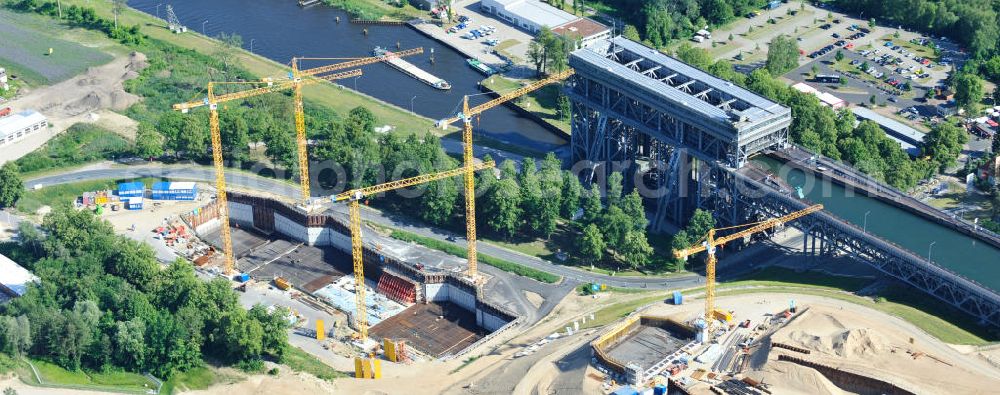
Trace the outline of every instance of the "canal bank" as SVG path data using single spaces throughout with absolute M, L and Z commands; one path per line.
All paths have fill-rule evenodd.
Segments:
M 861 191 L 867 196 L 889 204 L 942 226 L 946 227 L 989 244 L 1000 249 L 1000 236 L 990 231 L 943 212 L 895 189 L 882 184 L 865 176 L 858 175 L 850 169 L 825 159 L 820 161 L 818 165 L 828 169 L 818 174 L 826 181 L 832 181 L 847 189 Z M 770 152 L 768 156 L 780 160 L 785 164 L 805 172 L 816 173 L 816 167 L 808 163 L 807 158 L 812 155 L 806 151 L 796 150 L 794 147 L 790 150 Z
M 779 160 L 767 157 L 757 157 L 753 161 L 776 174 L 793 187 L 802 187 L 806 200 L 823 204 L 826 211 L 850 223 L 865 232 L 872 234 L 901 247 L 940 266 L 977 282 L 994 291 L 1000 290 L 1000 249 L 941 224 L 914 214 L 893 204 L 887 203 L 845 187 L 827 177 L 820 177 L 792 166 L 786 166 Z
M 190 0 L 178 0 L 171 4 L 179 20 L 192 31 L 202 32 L 207 36 L 216 36 L 223 33 L 240 35 L 247 50 L 253 41 L 253 52 L 281 64 L 288 62 L 292 57 L 320 57 L 353 58 L 370 56 L 376 46 L 407 49 L 421 47 L 425 50 L 423 55 L 407 57 L 408 61 L 432 74 L 444 77 L 454 87 L 449 91 L 440 91 L 383 64 L 367 65 L 362 76 L 337 82 L 342 86 L 365 94 L 430 119 L 441 119 L 455 114 L 460 110 L 463 95 L 473 95 L 472 106 L 487 99 L 478 90 L 479 74 L 468 67 L 465 55 L 423 35 L 408 26 L 357 25 L 346 22 L 350 19 L 344 11 L 320 5 L 302 9 L 293 1 L 267 0 L 244 2 L 237 0 L 220 0 L 209 2 Z M 539 125 L 533 120 L 507 108 L 497 108 L 477 126 L 477 132 L 496 139 L 542 151 L 554 150 L 565 144 L 565 140 Z M 132 0 L 128 4 L 155 17 L 159 3 L 153 0 Z M 309 62 L 302 67 L 319 66 L 328 62 Z M 434 48 L 434 62 L 430 61 L 430 50 Z

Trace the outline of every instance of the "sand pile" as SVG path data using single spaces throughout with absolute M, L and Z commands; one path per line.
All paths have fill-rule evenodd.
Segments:
M 36 108 L 50 118 L 68 118 L 93 112 L 103 109 L 124 110 L 141 99 L 137 96 L 127 93 L 124 89 L 123 82 L 138 77 L 140 71 L 149 66 L 145 54 L 133 52 L 129 57 L 116 60 L 102 66 L 89 68 L 85 73 L 55 85 L 41 89 L 35 93 L 36 101 L 31 97 L 26 97 L 21 105 L 28 108 Z
M 871 356 L 883 353 L 889 350 L 886 340 L 878 334 L 867 328 L 845 330 L 826 336 L 818 336 L 802 331 L 791 331 L 787 335 L 790 344 L 827 354 L 831 354 L 849 358 Z
M 765 370 L 749 372 L 747 376 L 764 383 L 780 383 L 780 391 L 774 393 L 789 394 L 816 395 L 840 395 L 849 393 L 842 390 L 816 370 L 793 363 L 777 361 L 770 361 Z

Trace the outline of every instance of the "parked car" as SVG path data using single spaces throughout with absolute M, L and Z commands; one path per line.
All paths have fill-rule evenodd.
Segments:
M 833 33 L 831 36 L 834 38 L 840 38 L 840 37 L 839 33 Z

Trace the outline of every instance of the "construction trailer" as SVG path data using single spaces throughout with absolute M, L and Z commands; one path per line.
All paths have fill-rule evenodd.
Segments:
M 129 197 L 125 199 L 123 199 L 125 202 L 125 210 L 143 210 L 144 197 Z
M 140 182 L 131 182 L 127 183 L 118 183 L 118 197 L 144 197 L 145 191 L 145 187 L 144 183 Z
M 198 192 L 197 184 L 193 182 L 158 182 L 153 185 L 151 193 L 151 198 L 155 200 L 166 200 L 189 201 L 195 200 Z

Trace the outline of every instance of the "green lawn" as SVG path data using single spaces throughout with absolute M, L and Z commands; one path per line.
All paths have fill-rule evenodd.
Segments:
M 346 373 L 338 371 L 302 350 L 290 345 L 286 349 L 282 361 L 282 363 L 290 367 L 293 371 L 309 373 L 323 380 L 331 380 L 342 377 L 348 377 Z
M 396 126 L 399 133 L 417 133 L 421 135 L 429 131 L 438 135 L 443 134 L 441 130 L 434 127 L 434 120 L 416 115 L 384 102 L 333 84 L 313 84 L 302 89 L 307 103 L 332 109 L 341 114 L 346 114 L 356 106 L 365 106 L 377 116 L 379 123 Z M 214 56 L 218 49 L 218 42 L 192 31 L 182 34 L 173 34 L 163 25 L 163 21 L 131 8 L 127 8 L 119 17 L 120 22 L 126 25 L 141 25 L 143 33 L 153 38 L 167 42 L 182 48 L 191 49 L 207 55 Z M 235 62 L 255 76 L 286 76 L 289 68 L 283 64 L 241 50 L 237 53 Z M 110 2 L 82 0 L 62 0 L 63 6 L 74 5 L 96 8 L 97 15 L 113 19 Z
M 76 197 L 80 196 L 83 192 L 111 189 L 116 189 L 119 182 L 138 181 L 142 181 L 148 185 L 161 180 L 156 178 L 144 178 L 136 180 L 129 179 L 127 180 L 97 180 L 66 184 L 48 186 L 44 186 L 40 189 L 36 190 L 28 186 L 28 189 L 22 198 L 18 201 L 17 206 L 18 211 L 27 214 L 34 214 L 43 206 L 53 206 L 59 204 L 72 204 Z
M 206 367 L 197 367 L 186 372 L 176 373 L 168 380 L 164 382 L 161 394 L 170 394 L 204 389 L 209 387 L 218 381 L 217 375 L 210 369 Z
M 560 94 L 561 84 L 549 84 L 519 99 L 515 99 L 514 103 L 538 116 L 550 124 L 568 133 L 572 130 L 568 121 L 558 117 L 557 112 L 557 100 Z M 524 83 L 506 78 L 502 76 L 496 75 L 484 79 L 480 84 L 501 94 L 523 87 Z M 489 116 L 487 113 L 482 116 Z
M 100 161 L 113 156 L 123 156 L 131 150 L 132 143 L 116 133 L 107 130 L 92 124 L 79 123 L 72 126 L 63 133 L 50 140 L 40 148 L 17 160 L 16 163 L 22 174 L 80 165 L 91 162 Z
M 17 76 L 33 85 L 52 84 L 69 78 L 80 73 L 89 67 L 104 64 L 111 60 L 112 56 L 99 50 L 60 38 L 59 35 L 66 30 L 58 27 L 56 22 L 44 17 L 21 14 L 5 9 L 0 9 L 0 34 L 4 43 L 0 47 L 0 63 L 13 75 Z M 53 51 L 50 56 L 48 52 L 51 47 Z
M 156 388 L 156 383 L 142 375 L 135 373 L 114 371 L 104 372 L 70 371 L 49 362 L 38 360 L 32 360 L 31 363 L 39 373 L 42 383 L 36 382 L 33 374 L 28 377 L 30 384 L 39 384 L 43 386 L 51 386 L 90 390 L 133 393 L 144 393 L 148 390 Z

